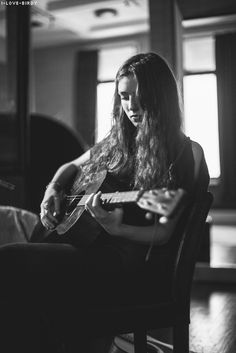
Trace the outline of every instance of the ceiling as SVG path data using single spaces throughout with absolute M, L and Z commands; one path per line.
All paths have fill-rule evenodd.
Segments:
M 94 41 L 137 34 L 149 33 L 149 0 L 35 0 L 36 5 L 31 6 L 31 10 L 32 46 L 38 47 L 68 43 L 73 41 L 80 42 Z M 229 30 L 236 30 L 236 4 L 235 0 L 198 0 L 200 5 L 198 7 L 195 0 L 177 0 L 184 19 L 183 24 L 184 30 L 186 34 L 195 32 L 199 33 L 199 30 L 209 32 L 216 29 L 220 31 Z M 5 36 L 5 26 L 3 10 L 4 6 L 0 6 L 0 39 Z M 99 12 L 106 10 L 103 14 L 99 16 Z M 208 16 L 204 18 L 204 12 Z
M 80 0 L 39 0 L 36 6 L 32 8 L 32 37 L 34 46 L 42 46 L 71 41 L 85 41 L 124 36 L 141 33 L 145 33 L 149 31 L 149 17 L 148 0 Z

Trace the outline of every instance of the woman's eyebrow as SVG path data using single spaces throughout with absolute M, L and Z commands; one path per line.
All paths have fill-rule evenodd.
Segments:
M 129 93 L 126 91 L 118 91 L 118 94 L 122 95 L 127 94 Z

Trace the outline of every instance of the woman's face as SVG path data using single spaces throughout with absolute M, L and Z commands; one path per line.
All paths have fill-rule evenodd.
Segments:
M 144 113 L 140 105 L 138 94 L 138 83 L 136 77 L 132 76 L 125 76 L 120 79 L 120 80 L 118 84 L 118 93 L 120 97 L 122 107 L 128 118 L 135 127 L 137 127 L 142 121 L 143 117 L 143 113 Z

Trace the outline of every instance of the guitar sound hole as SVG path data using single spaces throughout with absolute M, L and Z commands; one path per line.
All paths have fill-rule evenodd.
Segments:
M 66 204 L 66 208 L 65 213 L 67 215 L 71 214 L 77 206 L 79 202 L 80 198 L 79 200 L 77 197 L 74 198 L 70 200 L 67 200 Z

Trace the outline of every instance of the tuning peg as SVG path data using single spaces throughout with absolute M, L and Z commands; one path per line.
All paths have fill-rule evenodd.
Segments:
M 145 218 L 148 220 L 152 220 L 153 218 L 153 213 L 149 212 L 148 212 L 145 214 Z
M 163 216 L 159 218 L 159 223 L 164 224 L 166 224 L 168 222 L 168 218 L 164 216 Z
M 175 195 L 175 191 L 171 190 L 166 190 L 164 194 L 166 198 L 173 198 Z

